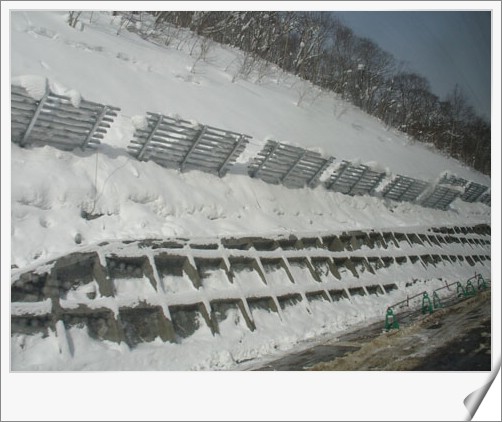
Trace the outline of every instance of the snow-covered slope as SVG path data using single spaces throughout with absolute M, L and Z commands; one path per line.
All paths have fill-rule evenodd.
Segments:
M 256 75 L 247 80 L 233 79 L 242 60 L 241 52 L 214 44 L 206 58 L 196 63 L 197 45 L 192 56 L 188 53 L 196 39 L 181 31 L 182 43 L 179 37 L 168 46 L 157 45 L 123 29 L 117 34 L 119 19 L 106 12 L 94 12 L 90 23 L 88 14 L 82 15 L 83 30 L 73 29 L 65 22 L 67 13 L 18 11 L 11 14 L 12 33 L 11 78 L 36 94 L 46 77 L 54 91 L 116 106 L 122 110 L 97 152 L 63 152 L 50 147 L 26 149 L 11 145 L 12 185 L 12 263 L 20 268 L 103 240 L 173 236 L 213 236 L 232 234 L 278 233 L 449 224 L 466 224 L 490 221 L 490 208 L 482 204 L 456 201 L 448 213 L 404 203 L 386 205 L 378 198 L 349 196 L 327 191 L 322 187 L 314 189 L 288 189 L 232 173 L 221 179 L 196 171 L 181 173 L 163 168 L 151 162 L 139 162 L 127 154 L 126 147 L 133 136 L 134 122 L 149 111 L 173 115 L 250 135 L 254 138 L 238 161 L 245 163 L 255 155 L 269 138 L 322 152 L 326 156 L 366 163 L 372 162 L 391 172 L 433 181 L 445 170 L 463 178 L 490 186 L 489 178 L 431 150 L 382 124 L 330 93 L 321 92 L 299 79 L 270 67 L 266 76 L 257 81 Z M 104 216 L 90 221 L 81 218 L 81 210 Z M 81 243 L 75 244 L 75 236 L 83 238 Z
M 120 107 L 122 111 L 97 152 L 63 152 L 50 147 L 21 149 L 4 138 L 2 148 L 4 161 L 11 151 L 11 264 L 19 266 L 10 273 L 20 273 L 58 255 L 93 248 L 104 239 L 113 240 L 179 236 L 272 235 L 342 231 L 354 228 L 466 225 L 490 221 L 490 207 L 455 201 L 448 213 L 403 203 L 387 205 L 373 197 L 350 197 L 321 189 L 288 189 L 230 173 L 222 179 L 195 171 L 182 174 L 151 163 L 140 163 L 126 153 L 126 146 L 132 137 L 134 116 L 143 116 L 146 111 L 156 111 L 246 133 L 255 138 L 241 161 L 249 159 L 260 149 L 267 137 L 317 150 L 340 159 L 374 162 L 393 172 L 433 181 L 444 170 L 489 186 L 490 179 L 412 141 L 330 94 L 317 95 L 317 90 L 273 68 L 262 81 L 239 79 L 231 83 L 242 56 L 232 49 L 216 47 L 192 70 L 195 59 L 188 54 L 190 43 L 178 52 L 176 39 L 169 47 L 154 45 L 123 29 L 117 37 L 118 20 L 107 13 L 82 14 L 83 32 L 66 25 L 66 12 L 11 12 L 11 79 L 29 86 L 34 95 L 46 76 L 55 91 Z M 288 350 L 307 336 L 334 335 L 357 313 L 357 319 L 381 317 L 386 302 L 370 307 L 365 302 L 325 324 L 323 312 L 315 319 L 298 321 L 296 312 L 291 314 L 294 326 L 275 325 L 267 332 L 241 334 L 236 326 L 226 326 L 231 335 L 222 340 L 202 331 L 182 345 L 154 341 L 131 350 L 124 344 L 90 341 L 83 329 L 72 329 L 67 332 L 77 350 L 73 359 L 61 355 L 57 343 L 66 333 L 51 333 L 50 338 L 9 338 L 11 306 L 8 287 L 2 291 L 2 331 L 5 335 L 2 365 L 2 413 L 23 419 L 198 419 L 235 420 L 237 414 L 246 419 L 350 419 L 359 418 L 406 419 L 409 414 L 450 418 L 454 410 L 465 419 L 464 397 L 486 382 L 487 373 L 445 374 L 350 373 L 245 373 L 226 372 L 208 373 L 137 371 L 133 373 L 52 374 L 42 370 L 175 369 L 232 368 L 235 359 Z M 7 247 L 3 254 L 4 288 L 9 277 Z M 90 221 L 81 218 L 81 210 L 104 215 Z M 19 374 L 17 370 L 41 370 L 35 374 Z M 494 348 L 500 331 L 493 325 Z M 425 395 L 428 406 L 415 406 Z M 80 245 L 75 242 L 77 232 L 83 237 Z M 8 108 L 4 109 L 3 121 L 8 121 Z M 496 257 L 499 240 L 493 246 Z M 298 107 L 301 94 L 307 93 Z M 402 269 L 403 284 L 407 275 Z
M 152 162 L 139 162 L 126 152 L 136 124 L 149 112 L 159 112 L 243 133 L 254 137 L 238 161 L 242 170 L 269 138 L 321 152 L 325 156 L 373 164 L 390 172 L 433 182 L 445 171 L 489 187 L 491 179 L 412 140 L 336 97 L 272 67 L 258 82 L 256 73 L 247 80 L 235 78 L 243 54 L 230 48 L 214 45 L 204 62 L 189 54 L 195 38 L 184 32 L 168 46 L 157 45 L 123 29 L 117 34 L 119 19 L 104 11 L 82 15 L 83 31 L 68 27 L 65 12 L 38 12 L 16 11 L 11 14 L 11 82 L 24 86 L 34 97 L 42 94 L 46 77 L 54 92 L 122 108 L 97 151 L 61 151 L 51 147 L 22 148 L 7 141 L 11 154 L 11 251 L 12 279 L 53 259 L 71 252 L 100 251 L 100 243 L 108 240 L 107 253 L 112 257 L 122 240 L 181 238 L 189 239 L 258 236 L 317 236 L 356 230 L 423 232 L 429 227 L 466 226 L 490 222 L 491 208 L 481 203 L 454 202 L 448 212 L 366 196 L 353 197 L 319 188 L 291 189 L 266 183 L 243 174 L 230 173 L 222 178 L 197 171 L 182 173 L 164 168 Z M 326 288 L 345 288 L 349 285 L 398 283 L 398 290 L 379 296 L 353 297 L 343 302 L 315 302 L 285 309 L 281 321 L 263 309 L 250 311 L 258 330 L 250 331 L 234 314 L 220 323 L 221 334 L 215 335 L 204 325 L 191 336 L 173 344 L 159 338 L 130 347 L 125 342 L 99 341 L 89 337 L 86 327 L 66 327 L 60 318 L 48 336 L 14 334 L 9 345 L 12 371 L 83 370 L 161 370 L 244 369 L 246 360 L 289 351 L 326 335 L 332 336 L 356 324 L 382 319 L 385 307 L 406 296 L 472 276 L 474 268 L 467 264 L 396 265 L 390 271 L 386 268 L 358 277 L 332 281 Z M 144 279 L 125 279 L 112 297 L 87 298 L 87 286 L 72 295 L 84 297 L 86 306 L 119 306 L 126 298 L 135 304 L 140 299 L 167 307 L 166 298 L 177 304 L 176 284 L 153 291 Z M 442 251 L 439 245 L 434 254 L 478 254 L 476 247 L 460 245 Z M 52 299 L 39 302 L 10 303 L 11 316 L 26 306 L 51 306 Z M 210 296 L 205 287 L 190 290 L 195 302 L 202 299 L 211 311 Z M 80 306 L 70 295 L 60 302 L 69 309 Z M 271 290 L 277 297 L 282 290 L 271 285 L 260 285 L 260 292 Z M 490 275 L 490 263 L 485 256 L 480 268 L 486 277 Z M 304 287 L 279 278 L 293 292 Z M 404 250 L 388 248 L 384 254 L 398 257 Z M 317 288 L 317 281 L 306 278 L 301 282 Z M 170 381 L 169 396 L 181 385 Z M 82 212 L 102 216 L 89 220 L 82 217 Z M 141 247 L 135 253 L 148 253 Z M 26 397 L 26 384 L 20 397 Z M 371 251 L 375 257 L 383 251 Z
M 433 180 L 444 169 L 476 182 L 489 184 L 489 178 L 439 154 L 413 142 L 401 133 L 388 129 L 378 121 L 330 93 L 319 91 L 301 79 L 283 73 L 274 67 L 269 67 L 267 75 L 258 83 L 239 79 L 231 83 L 242 60 L 242 53 L 214 44 L 205 61 L 195 64 L 198 47 L 194 48 L 194 56 L 187 55 L 196 39 L 183 42 L 184 51 L 176 50 L 177 41 L 173 41 L 169 47 L 158 46 L 124 30 L 117 35 L 118 17 L 113 18 L 107 13 L 94 13 L 92 25 L 83 17 L 84 31 L 79 31 L 67 26 L 64 12 L 14 12 L 12 16 L 12 76 L 31 74 L 42 75 L 71 89 L 75 89 L 88 99 L 121 107 L 123 116 L 145 115 L 146 111 L 169 113 L 250 135 L 260 144 L 267 136 L 277 140 L 320 150 L 339 159 L 373 161 L 390 168 L 393 172 Z M 129 139 L 130 127 L 124 126 L 123 132 L 112 138 L 106 139 L 106 143 L 125 146 Z M 298 107 L 299 98 L 303 94 L 304 98 Z

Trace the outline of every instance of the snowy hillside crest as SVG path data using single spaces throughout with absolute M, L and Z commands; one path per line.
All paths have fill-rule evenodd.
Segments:
M 177 48 L 142 40 L 134 33 L 116 29 L 119 21 L 103 12 L 95 12 L 83 31 L 76 31 L 65 23 L 65 13 L 34 13 L 12 14 L 15 26 L 12 55 L 12 83 L 24 86 L 33 98 L 38 99 L 47 85 L 57 94 L 68 96 L 75 107 L 83 97 L 89 100 L 118 106 L 122 109 L 94 154 L 57 152 L 50 147 L 22 150 L 12 147 L 12 165 L 19 170 L 13 181 L 13 265 L 21 266 L 62 253 L 75 247 L 75 236 L 85 245 L 105 239 L 172 235 L 213 234 L 323 229 L 327 227 L 366 227 L 401 224 L 405 221 L 449 221 L 453 218 L 485 220 L 490 212 L 484 205 L 455 202 L 454 211 L 440 212 L 406 204 L 395 204 L 390 207 L 373 197 L 349 197 L 332 192 L 326 195 L 323 188 L 291 190 L 253 180 L 239 173 L 260 151 L 270 138 L 336 158 L 319 180 L 325 182 L 344 158 L 354 164 L 364 163 L 390 177 L 399 174 L 435 181 L 444 170 L 489 186 L 489 178 L 418 145 L 409 145 L 405 137 L 389 130 L 376 121 L 338 99 L 324 95 L 311 104 L 296 108 L 293 91 L 278 80 L 302 81 L 277 71 L 257 84 L 243 79 L 231 82 L 224 69 L 242 53 L 226 47 L 212 46 L 211 60 L 198 62 L 198 73 L 189 65 L 193 58 L 182 51 L 197 44 L 188 32 L 178 31 Z M 235 173 L 221 180 L 196 171 L 185 173 L 164 169 L 151 162 L 136 162 L 125 150 L 137 129 L 144 129 L 147 111 L 160 112 L 167 116 L 182 117 L 193 124 L 203 123 L 252 136 L 251 140 L 234 167 Z M 82 76 L 82 69 L 89 65 L 96 70 L 103 66 L 109 76 L 89 83 Z M 355 206 L 357 210 L 377 207 L 382 214 L 390 216 L 374 221 L 372 212 L 356 217 L 350 209 Z M 103 216 L 92 221 L 79 218 L 83 210 L 88 211 Z M 47 167 L 60 171 L 58 180 L 47 179 L 45 171 Z M 333 120 L 333 103 L 346 110 L 343 115 Z M 24 242 L 38 224 L 39 241 Z M 33 31 L 34 24 L 25 24 L 25 16 L 37 21 L 37 31 Z M 60 64 L 64 52 L 75 59 Z M 20 219 L 28 210 L 33 219 Z M 188 74 L 195 76 L 188 81 L 179 77 Z M 43 55 L 44 66 L 40 67 L 39 53 Z M 205 184 L 210 177 L 211 189 L 207 190 Z

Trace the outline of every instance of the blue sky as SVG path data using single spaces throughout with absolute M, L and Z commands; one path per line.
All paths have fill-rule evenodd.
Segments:
M 409 11 L 395 12 L 383 11 L 357 12 L 334 12 L 338 17 L 358 35 L 372 39 L 383 49 L 392 54 L 397 60 L 405 62 L 408 70 L 421 74 L 429 80 L 432 92 L 442 99 L 454 88 L 455 82 L 460 85 L 477 114 L 490 121 L 491 99 L 491 13 L 483 11 Z

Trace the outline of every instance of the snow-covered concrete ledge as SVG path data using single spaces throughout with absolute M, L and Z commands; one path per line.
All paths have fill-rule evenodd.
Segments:
M 28 270 L 14 270 L 12 277 L 12 348 L 14 369 L 199 369 L 232 368 L 240 362 L 324 333 L 334 333 L 362 321 L 383 317 L 388 306 L 423 291 L 437 289 L 477 274 L 490 278 L 490 227 L 486 225 L 433 228 L 420 231 L 361 231 L 326 233 L 305 237 L 268 237 L 140 240 L 135 242 L 104 242 L 99 246 L 64 256 Z M 146 345 L 151 348 L 156 363 L 141 362 Z M 34 361 L 37 351 L 47 347 L 53 351 Z M 119 349 L 120 360 L 111 359 Z M 409 306 L 420 306 L 417 298 Z M 98 358 L 93 351 L 101 350 Z

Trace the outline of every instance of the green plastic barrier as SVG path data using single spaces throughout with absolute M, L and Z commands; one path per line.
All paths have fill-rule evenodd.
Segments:
M 457 298 L 466 297 L 466 293 L 464 288 L 458 280 L 457 283 Z
M 465 295 L 466 297 L 475 296 L 476 294 L 476 290 L 471 280 L 468 280 L 466 284 L 465 291 Z
M 485 290 L 489 289 L 488 288 L 488 285 L 484 278 L 483 278 L 481 274 L 478 274 L 477 277 L 477 285 L 478 291 Z
M 428 311 L 431 315 L 433 312 L 433 306 L 427 292 L 425 292 L 423 293 L 422 302 L 422 314 L 424 314 Z
M 443 304 L 442 304 L 440 299 L 439 296 L 435 290 L 433 293 L 433 305 L 434 309 L 438 309 L 443 307 Z
M 390 306 L 387 310 L 386 314 L 385 323 L 385 330 L 388 331 L 391 329 L 399 329 L 399 324 L 397 320 L 397 318 L 393 311 L 393 310 Z

